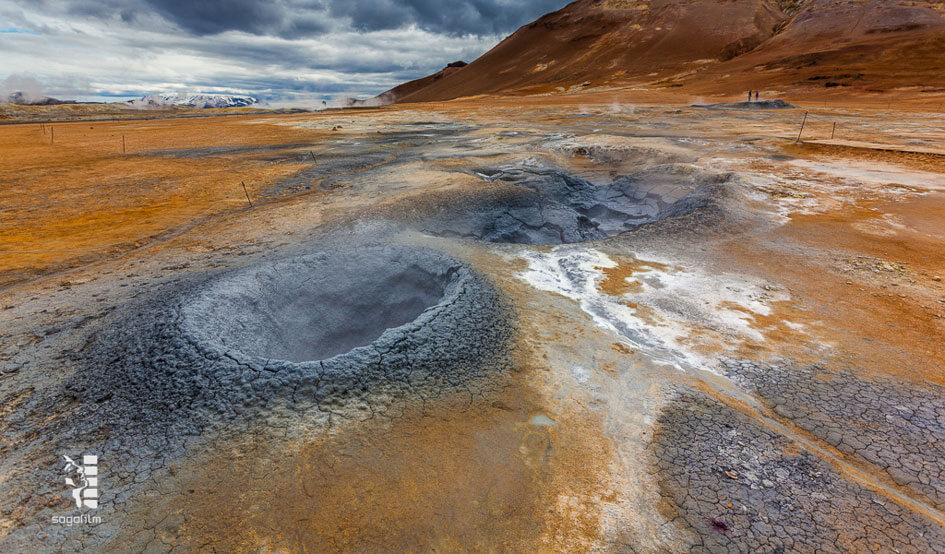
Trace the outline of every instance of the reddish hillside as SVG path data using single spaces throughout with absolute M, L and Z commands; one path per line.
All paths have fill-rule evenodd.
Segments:
M 725 86 L 728 82 L 750 79 L 760 87 L 797 91 L 808 89 L 835 89 L 831 92 L 884 92 L 912 88 L 924 89 L 933 92 L 945 85 L 945 14 L 942 3 L 875 0 L 852 2 L 841 2 L 834 0 L 811 0 L 774 36 L 749 53 L 711 68 L 709 72 L 710 79 L 687 79 L 689 85 L 706 87 L 706 81 L 713 81 L 713 87 Z
M 445 68 L 434 74 L 402 84 L 381 94 L 378 99 L 387 102 L 392 102 L 410 95 L 426 88 L 443 78 L 467 66 L 466 62 L 454 62 L 447 65 Z
M 400 102 L 438 101 L 480 94 L 525 94 L 562 92 L 584 87 L 619 87 L 644 83 L 651 87 L 682 87 L 694 93 L 722 93 L 763 86 L 780 90 L 793 87 L 857 87 L 866 91 L 921 83 L 925 86 L 945 84 L 942 68 L 945 57 L 945 14 L 940 3 L 920 1 L 858 0 L 581 0 L 525 26 L 467 67 L 437 74 L 388 91 L 387 98 Z

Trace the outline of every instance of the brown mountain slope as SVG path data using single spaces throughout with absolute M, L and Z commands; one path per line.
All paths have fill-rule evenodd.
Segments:
M 392 102 L 410 95 L 419 91 L 425 89 L 444 77 L 453 73 L 468 65 L 464 62 L 459 61 L 448 64 L 445 68 L 434 74 L 402 84 L 382 94 L 377 98 L 385 102 Z
M 669 74 L 682 70 L 691 61 L 732 56 L 765 40 L 786 17 L 775 2 L 764 0 L 656 0 L 648 1 L 606 0 L 580 0 L 523 27 L 467 67 L 424 88 L 397 98 L 400 102 L 442 100 L 474 94 L 515 91 L 524 92 L 540 92 L 590 81 L 597 85 L 600 81 L 629 76 L 644 76 L 652 73 Z
M 831 88 L 841 92 L 880 92 L 916 88 L 932 91 L 945 85 L 945 4 L 929 2 L 899 2 L 884 0 L 841 2 L 834 0 L 812 0 L 781 31 L 752 51 L 727 62 L 709 68 L 704 78 L 683 78 L 684 82 L 692 87 L 724 87 L 728 82 L 743 80 L 746 75 L 759 87 L 797 91 Z
M 863 90 L 879 90 L 921 83 L 927 87 L 945 83 L 942 62 L 945 58 L 945 9 L 941 3 L 924 1 L 860 0 L 581 0 L 525 26 L 467 67 L 419 80 L 384 94 L 398 102 L 438 101 L 480 94 L 527 94 L 569 91 L 577 87 L 623 87 L 644 83 L 651 87 L 671 87 L 695 94 L 730 93 L 760 87 L 781 91 L 793 88 L 854 87 Z

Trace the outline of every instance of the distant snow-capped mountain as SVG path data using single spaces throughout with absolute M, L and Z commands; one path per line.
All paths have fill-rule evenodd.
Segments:
M 169 94 L 153 94 L 128 102 L 132 105 L 141 107 L 152 106 L 187 106 L 199 108 L 221 108 L 250 106 L 258 103 L 258 99 L 251 96 L 218 94 L 214 95 L 200 94 L 186 94 L 173 93 Z

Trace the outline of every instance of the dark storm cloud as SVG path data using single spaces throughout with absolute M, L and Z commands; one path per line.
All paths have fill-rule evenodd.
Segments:
M 390 29 L 412 24 L 431 32 L 454 34 L 473 34 L 477 35 L 507 33 L 546 13 L 560 8 L 566 3 L 561 0 L 527 0 L 523 1 L 495 0 L 465 0 L 450 2 L 439 0 L 377 0 L 361 1 L 329 0 L 331 14 L 349 17 L 356 28 L 364 30 L 375 30 Z
M 282 0 L 271 2 L 258 2 L 254 0 L 143 0 L 150 8 L 182 28 L 198 35 L 214 34 L 230 30 L 281 36 L 297 36 L 307 33 L 320 33 L 329 29 L 331 21 L 341 18 L 349 20 L 356 29 L 369 31 L 394 29 L 412 25 L 435 33 L 484 35 L 509 32 L 544 13 L 560 8 L 563 0 L 464 0 L 449 2 L 438 0 Z
M 318 2 L 292 1 L 261 2 L 256 0 L 144 0 L 145 4 L 162 16 L 188 31 L 198 35 L 210 35 L 233 30 L 262 35 L 295 36 L 301 33 L 321 33 L 328 30 L 327 18 L 321 19 L 317 17 L 318 12 L 325 12 Z

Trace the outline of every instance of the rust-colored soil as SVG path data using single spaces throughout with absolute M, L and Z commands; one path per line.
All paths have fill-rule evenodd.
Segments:
M 145 245 L 208 215 L 249 206 L 240 183 L 244 181 L 251 197 L 271 184 L 298 171 L 304 164 L 268 161 L 252 151 L 186 158 L 186 151 L 211 148 L 249 146 L 277 147 L 281 144 L 316 143 L 323 131 L 275 125 L 260 117 L 235 118 L 231 117 L 130 122 L 60 123 L 43 128 L 38 124 L 0 126 L 0 183 L 0 203 L 3 207 L 3 224 L 0 228 L 0 286 L 114 255 Z M 126 154 L 121 154 L 124 135 Z M 183 152 L 161 154 L 170 150 Z
M 945 329 L 945 253 L 940 245 L 945 235 L 941 230 L 945 215 L 945 195 L 935 191 L 892 202 L 871 198 L 871 191 L 863 190 L 855 204 L 845 204 L 815 213 L 794 214 L 788 223 L 762 235 L 747 237 L 724 246 L 742 263 L 787 286 L 796 301 L 779 305 L 770 320 L 805 321 L 811 334 L 787 331 L 785 335 L 765 333 L 773 341 L 762 350 L 779 355 L 792 351 L 796 357 L 813 359 L 839 352 L 838 363 L 879 374 L 891 374 L 908 380 L 929 381 L 945 385 L 945 352 L 938 343 Z M 901 156 L 898 167 L 930 170 L 927 159 Z M 873 158 L 888 161 L 895 156 L 878 152 Z M 865 155 L 857 152 L 851 159 L 862 160 Z
M 341 423 L 342 428 L 321 438 L 280 446 L 280 441 L 262 426 L 258 435 L 226 444 L 214 454 L 174 470 L 174 486 L 161 497 L 145 502 L 130 529 L 151 528 L 158 539 L 184 537 L 189 544 L 219 551 L 254 551 L 264 548 L 279 551 L 306 552 L 343 551 L 524 551 L 538 548 L 545 551 L 584 549 L 597 537 L 600 499 L 609 494 L 603 473 L 611 455 L 609 446 L 599 438 L 599 421 L 580 413 L 547 420 L 537 410 L 541 400 L 519 382 L 485 405 L 470 404 L 467 397 L 439 403 L 422 413 L 412 409 L 400 419 Z M 169 521 L 158 521 L 158 515 L 170 514 Z M 127 536 L 116 544 L 125 545 L 134 537 Z

